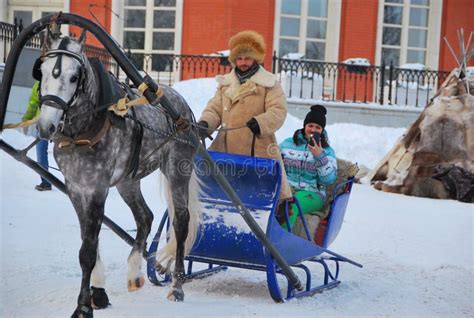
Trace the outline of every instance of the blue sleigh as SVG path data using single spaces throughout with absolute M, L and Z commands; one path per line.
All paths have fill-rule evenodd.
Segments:
M 196 172 L 203 182 L 204 188 L 200 198 L 204 210 L 198 238 L 187 258 L 188 263 L 186 279 L 200 278 L 231 267 L 250 269 L 266 272 L 268 288 L 271 296 L 277 303 L 296 297 L 302 297 L 336 287 L 340 284 L 339 277 L 340 262 L 346 262 L 362 268 L 362 265 L 327 249 L 337 236 L 341 228 L 349 198 L 353 180 L 348 180 L 336 186 L 322 242 L 319 246 L 314 242 L 307 228 L 305 218 L 301 218 L 306 232 L 306 239 L 293 234 L 290 229 L 283 229 L 275 217 L 281 184 L 281 168 L 276 160 L 216 152 L 209 152 L 226 178 L 269 239 L 291 267 L 303 269 L 306 278 L 304 291 L 295 290 L 289 282 L 286 287 L 286 296 L 282 293 L 276 274 L 285 275 L 275 261 L 244 221 L 235 207 L 214 179 L 209 167 L 196 156 Z M 160 237 L 164 229 L 168 227 L 168 216 L 165 212 L 149 250 L 149 257 L 147 263 L 148 279 L 158 286 L 170 280 L 169 275 L 159 279 L 155 270 L 155 260 L 153 255 L 157 251 Z M 324 273 L 320 284 L 313 286 L 311 269 L 302 262 L 313 262 L 321 265 Z M 192 265 L 196 262 L 208 264 L 207 269 L 194 271 Z M 286 211 L 287 223 L 288 225 L 288 215 Z M 333 263 L 330 269 L 329 263 Z

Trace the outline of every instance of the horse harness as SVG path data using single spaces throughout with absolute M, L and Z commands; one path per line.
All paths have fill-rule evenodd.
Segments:
M 69 39 L 67 38 L 63 38 L 60 43 L 57 49 L 49 51 L 40 57 L 41 61 L 46 58 L 57 57 L 57 60 L 55 64 L 53 69 L 52 74 L 54 78 L 58 78 L 61 74 L 62 62 L 62 56 L 65 55 L 72 58 L 77 61 L 80 65 L 80 70 L 75 91 L 71 98 L 66 102 L 61 98 L 55 95 L 50 95 L 40 96 L 40 108 L 42 104 L 63 110 L 64 112 L 64 116 L 66 116 L 67 110 L 78 96 L 80 92 L 84 92 L 84 85 L 86 77 L 85 66 L 85 62 L 83 57 L 79 54 L 66 50 Z M 39 62 L 35 68 L 39 68 L 41 64 Z
M 166 138 L 160 145 L 149 154 L 145 160 L 173 139 L 186 144 L 191 145 L 190 141 L 177 137 L 177 133 L 182 130 L 186 130 L 189 126 L 178 122 L 174 123 L 165 111 L 159 108 L 169 120 L 169 127 L 172 127 L 171 131 L 166 132 L 155 129 L 137 119 L 133 106 L 146 104 L 147 100 L 142 96 L 140 97 L 126 85 L 120 82 L 110 73 L 106 70 L 101 62 L 98 59 L 92 58 L 89 61 L 98 84 L 100 94 L 97 95 L 95 105 L 100 105 L 91 111 L 81 114 L 69 116 L 69 122 L 75 117 L 86 115 L 91 115 L 96 112 L 102 111 L 107 109 L 108 112 L 90 129 L 85 133 L 74 138 L 60 134 L 56 141 L 57 147 L 60 151 L 72 151 L 73 149 L 86 152 L 93 151 L 93 147 L 106 135 L 109 129 L 113 126 L 121 129 L 125 129 L 125 118 L 129 118 L 136 123 L 133 127 L 132 138 L 131 154 L 126 171 L 126 175 L 136 176 L 140 162 L 140 156 L 143 133 L 143 129 L 145 128 L 163 136 Z M 84 80 L 86 77 L 84 62 L 81 56 L 71 52 L 61 49 L 48 52 L 45 56 L 55 56 L 59 54 L 58 59 L 53 70 L 53 76 L 59 77 L 60 73 L 61 64 L 59 60 L 62 54 L 73 57 L 80 62 L 81 66 L 80 78 L 75 93 L 69 102 L 65 102 L 57 96 L 53 96 L 47 95 L 41 98 L 41 102 L 51 100 L 47 105 L 62 109 L 66 113 L 67 108 L 72 104 L 80 92 L 84 93 Z M 159 97 L 163 95 L 163 91 L 160 88 L 156 94 Z M 139 91 L 144 91 L 148 87 L 139 87 Z M 59 47 L 63 46 L 63 42 L 61 42 Z
M 88 132 L 80 135 L 74 138 L 62 135 L 58 139 L 58 148 L 63 149 L 72 146 L 86 146 L 90 148 L 97 144 L 112 126 L 124 126 L 116 116 L 131 118 L 140 125 L 141 123 L 136 119 L 134 115 L 129 115 L 128 110 L 134 106 L 149 103 L 144 97 L 130 96 L 131 90 L 122 88 L 122 98 L 118 98 L 105 104 L 101 103 L 94 111 L 99 111 L 105 108 L 116 115 L 105 116 L 101 124 L 97 125 Z M 41 104 L 64 110 L 63 121 L 67 113 L 68 108 L 72 105 L 80 93 L 84 93 L 84 85 L 87 75 L 85 69 L 85 62 L 83 57 L 79 54 L 66 50 L 69 38 L 63 38 L 60 43 L 57 49 L 48 51 L 40 57 L 43 62 L 45 58 L 54 57 L 58 57 L 52 72 L 53 77 L 57 78 L 61 75 L 62 61 L 62 56 L 65 55 L 74 59 L 80 64 L 80 70 L 75 91 L 72 97 L 67 102 L 55 95 L 50 95 L 40 96 Z M 104 69 L 102 72 L 97 65 L 94 69 L 99 76 L 96 76 L 100 85 L 104 79 L 104 72 L 107 77 L 111 75 Z M 189 126 L 186 119 L 182 119 L 182 122 L 175 123 L 178 130 L 186 130 Z M 173 138 L 176 133 L 167 133 L 151 129 L 154 132 L 165 136 L 169 139 Z M 35 64 L 35 70 L 40 72 L 41 62 Z M 143 93 L 147 88 L 145 83 L 143 87 L 137 87 Z M 160 88 L 156 94 L 159 97 L 163 96 L 163 92 Z M 187 140 L 181 139 L 179 141 L 190 144 Z M 124 94 L 133 99 L 128 99 L 127 96 L 123 97 Z M 152 128 L 144 124 L 148 129 Z M 115 79 L 117 84 L 121 84 Z M 124 91 L 128 91 L 126 95 Z M 83 115 L 91 114 L 89 113 Z

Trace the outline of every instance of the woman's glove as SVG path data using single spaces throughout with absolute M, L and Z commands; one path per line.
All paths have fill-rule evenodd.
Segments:
M 256 119 L 255 118 L 251 118 L 246 124 L 246 125 L 253 133 L 254 134 L 258 136 L 260 135 L 260 128 L 258 123 Z

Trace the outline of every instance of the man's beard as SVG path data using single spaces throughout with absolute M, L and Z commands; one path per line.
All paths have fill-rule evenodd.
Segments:
M 239 71 L 241 72 L 245 72 L 251 68 L 254 64 L 253 64 L 249 66 L 248 65 L 244 65 L 240 67 L 238 67 Z
M 235 73 L 238 78 L 240 83 L 242 84 L 243 83 L 255 74 L 258 70 L 260 66 L 256 63 L 254 63 L 251 67 L 247 68 L 244 72 L 241 68 L 237 67 L 235 69 Z

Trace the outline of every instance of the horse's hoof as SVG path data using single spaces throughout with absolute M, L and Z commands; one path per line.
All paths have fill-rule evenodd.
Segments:
M 160 264 L 162 263 L 156 262 L 155 265 L 155 270 L 159 273 L 157 274 L 163 275 L 169 272 L 169 266 L 164 266 Z
M 109 304 L 110 306 L 109 300 L 104 288 L 97 288 L 92 286 L 91 289 L 91 305 L 93 309 L 104 309 L 108 307 Z
M 142 287 L 144 286 L 145 281 L 143 276 L 141 276 L 133 280 L 129 280 L 128 283 L 128 291 L 131 292 L 136 291 Z
M 90 307 L 84 305 L 77 308 L 72 315 L 71 318 L 93 318 L 93 309 Z
M 168 300 L 173 301 L 180 302 L 184 301 L 184 293 L 182 289 L 176 289 L 174 288 L 168 293 L 167 298 Z

